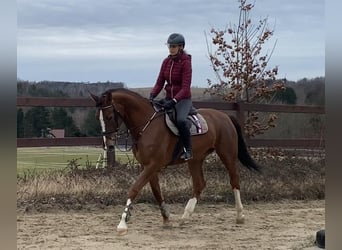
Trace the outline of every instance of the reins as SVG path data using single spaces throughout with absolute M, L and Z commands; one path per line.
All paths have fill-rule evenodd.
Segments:
M 137 134 L 141 136 L 142 134 L 150 124 L 151 122 L 155 117 L 157 113 L 156 110 L 147 122 L 143 128 L 143 129 Z
M 133 140 L 133 145 L 137 144 L 139 138 L 148 127 L 154 119 L 164 114 L 164 112 L 160 112 L 161 110 L 154 111 L 154 112 L 146 122 L 142 125 L 135 126 L 130 128 L 127 128 L 127 126 L 125 122 L 123 123 L 125 124 L 127 129 L 120 131 L 119 128 L 119 120 L 118 122 L 119 116 L 123 121 L 123 119 L 120 113 L 116 109 L 114 105 L 115 104 L 113 104 L 103 107 L 99 107 L 99 109 L 104 110 L 109 108 L 113 108 L 115 123 L 115 125 L 116 129 L 112 131 L 103 131 L 101 135 L 106 136 L 114 133 L 115 141 L 115 143 L 118 147 L 118 139 L 122 137 L 120 136 L 126 134 L 126 140 L 125 138 L 126 146 L 126 151 L 130 151 L 132 147 L 129 149 L 127 149 L 129 135 L 132 133 L 129 131 L 132 131 L 138 128 L 143 127 L 137 134 L 138 136 L 137 138 Z

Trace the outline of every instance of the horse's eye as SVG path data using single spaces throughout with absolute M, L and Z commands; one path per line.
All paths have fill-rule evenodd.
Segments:
M 112 120 L 113 116 L 109 116 L 108 115 L 107 120 Z

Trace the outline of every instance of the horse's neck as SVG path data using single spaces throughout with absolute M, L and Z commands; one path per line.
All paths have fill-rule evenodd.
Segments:
M 124 122 L 128 128 L 132 129 L 131 133 L 139 133 L 140 131 L 148 121 L 151 117 L 153 115 L 154 111 L 151 105 L 145 100 L 138 97 L 128 95 L 126 96 L 122 95 L 120 96 L 114 97 L 114 100 L 120 105 L 124 107 L 124 112 L 123 116 Z

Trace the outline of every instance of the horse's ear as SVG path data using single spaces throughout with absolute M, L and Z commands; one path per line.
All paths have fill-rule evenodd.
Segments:
M 112 95 L 110 94 L 106 94 L 105 97 L 106 103 L 112 103 Z
M 96 104 L 99 102 L 99 97 L 89 92 L 91 98 L 93 99 Z

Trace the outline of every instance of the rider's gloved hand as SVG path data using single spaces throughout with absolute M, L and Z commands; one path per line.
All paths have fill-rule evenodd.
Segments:
M 165 101 L 164 105 L 163 105 L 165 109 L 170 109 L 174 107 L 177 102 L 175 98 L 171 99 L 169 99 Z
M 149 99 L 151 103 L 152 102 L 153 102 L 155 97 L 151 92 Z

